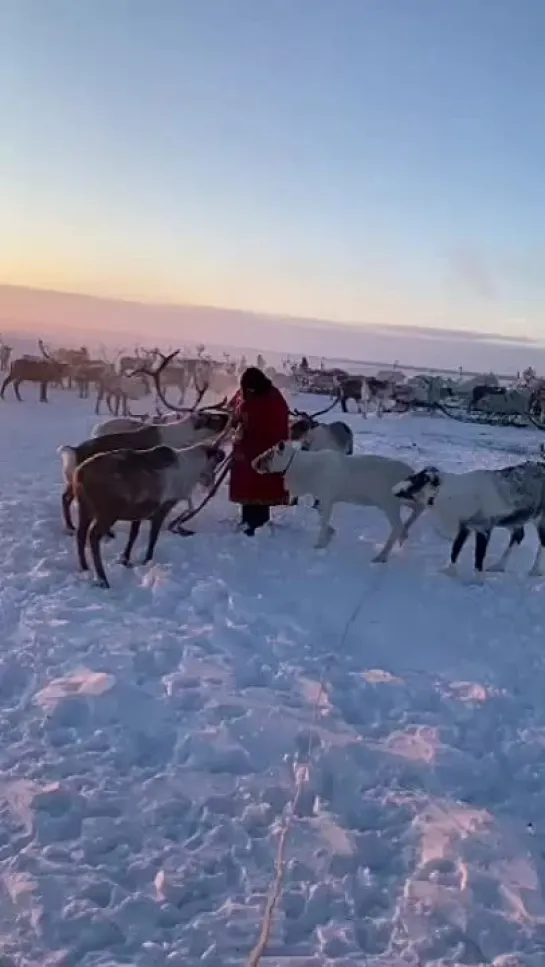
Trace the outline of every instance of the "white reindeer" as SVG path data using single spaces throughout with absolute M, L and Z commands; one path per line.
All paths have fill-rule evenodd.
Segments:
M 375 564 L 386 562 L 395 543 L 404 543 L 412 526 L 425 508 L 411 503 L 411 515 L 404 523 L 400 511 L 403 502 L 392 494 L 394 486 L 414 472 L 405 462 L 377 455 L 365 455 L 349 456 L 331 450 L 305 451 L 298 448 L 292 443 L 282 442 L 268 450 L 253 461 L 253 468 L 260 474 L 279 473 L 284 476 L 286 489 L 296 496 L 312 495 L 318 502 L 317 508 L 320 518 L 320 529 L 315 547 L 323 548 L 328 545 L 335 532 L 330 522 L 334 505 L 338 503 L 348 503 L 363 506 L 373 506 L 382 510 L 390 524 L 390 534 L 383 548 L 374 559 Z

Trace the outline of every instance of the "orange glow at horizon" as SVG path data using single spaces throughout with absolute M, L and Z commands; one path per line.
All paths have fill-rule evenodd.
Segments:
M 144 305 L 205 307 L 328 323 L 336 322 L 356 328 L 367 324 L 383 326 L 429 326 L 438 330 L 451 328 L 509 335 L 530 330 L 540 334 L 540 321 L 537 317 L 499 316 L 494 302 L 487 306 L 461 305 L 462 312 L 453 324 L 453 306 L 447 300 L 435 301 L 419 298 L 416 292 L 407 292 L 394 285 L 368 286 L 365 281 L 345 285 L 332 274 L 330 278 L 317 274 L 320 280 L 320 305 L 313 299 L 314 279 L 311 271 L 305 277 L 280 274 L 277 266 L 272 266 L 269 274 L 252 266 L 224 265 L 216 271 L 194 259 L 191 263 L 180 258 L 178 270 L 174 257 L 164 266 L 146 257 L 116 258 L 111 252 L 110 269 L 102 251 L 100 262 L 81 248 L 66 256 L 66 243 L 62 258 L 49 254 L 43 238 L 34 238 L 34 251 L 40 254 L 29 258 L 27 244 L 0 247 L 0 284 Z

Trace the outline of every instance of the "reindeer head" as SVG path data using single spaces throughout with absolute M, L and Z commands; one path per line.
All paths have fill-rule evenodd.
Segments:
M 309 414 L 301 414 L 297 411 L 294 412 L 297 418 L 290 426 L 290 441 L 300 442 L 304 440 L 309 431 L 313 429 L 318 425 L 316 420 L 314 420 Z
M 204 466 L 199 478 L 199 483 L 206 488 L 210 488 L 214 483 L 216 470 L 225 460 L 226 456 L 225 452 L 222 448 L 217 446 L 204 444 L 202 450 L 204 457 Z
M 298 449 L 290 442 L 281 441 L 281 442 L 267 450 L 252 461 L 252 468 L 259 474 L 263 475 L 275 473 L 284 473 L 289 467 Z
M 196 431 L 208 431 L 212 437 L 223 433 L 227 428 L 230 418 L 230 414 L 226 411 L 211 410 L 201 409 L 191 414 L 190 419 L 193 426 Z
M 393 495 L 401 499 L 408 501 L 413 502 L 422 506 L 432 506 L 437 496 L 437 494 L 443 482 L 443 476 L 439 470 L 433 466 L 429 466 L 409 476 L 404 480 L 394 486 L 392 490 Z

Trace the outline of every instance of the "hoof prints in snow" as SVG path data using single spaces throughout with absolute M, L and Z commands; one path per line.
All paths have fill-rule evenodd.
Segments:
M 426 521 L 378 579 L 369 562 L 385 526 L 376 513 L 339 508 L 336 540 L 324 556 L 311 550 L 317 520 L 310 509 L 279 512 L 288 526 L 249 542 L 215 523 L 230 515 L 223 496 L 207 510 L 192 542 L 164 534 L 155 566 L 124 573 L 115 563 L 118 542 L 105 548 L 117 584 L 109 595 L 99 595 L 76 575 L 73 543 L 58 525 L 56 445 L 83 438 L 94 421 L 53 401 L 48 409 L 9 407 L 20 441 L 15 472 L 2 470 L 0 513 L 4 556 L 0 593 L 3 651 L 0 661 L 0 903 L 1 967 L 103 967 L 130 963 L 139 967 L 239 967 L 257 938 L 274 869 L 281 817 L 293 792 L 294 769 L 312 763 L 288 843 L 285 879 L 265 964 L 269 967 L 398 967 L 401 963 L 542 967 L 545 944 L 545 729 L 542 592 L 538 584 L 494 578 L 477 594 L 436 574 L 446 549 Z M 513 442 L 513 430 L 487 431 L 486 446 L 474 428 L 400 418 L 364 435 L 365 450 L 437 462 L 449 469 L 501 464 Z M 341 654 L 337 651 L 344 624 L 364 592 L 367 597 Z

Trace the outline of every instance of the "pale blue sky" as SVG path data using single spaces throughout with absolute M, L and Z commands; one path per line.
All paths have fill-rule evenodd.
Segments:
M 0 0 L 0 281 L 139 298 L 190 301 L 349 321 L 447 326 L 545 336 L 545 0 Z

